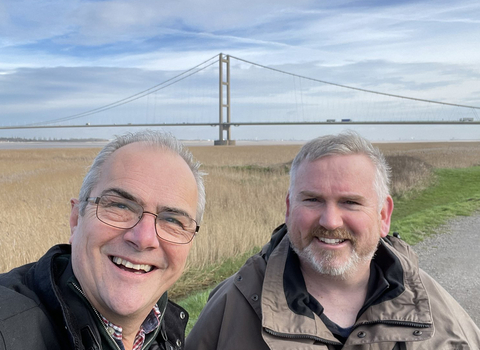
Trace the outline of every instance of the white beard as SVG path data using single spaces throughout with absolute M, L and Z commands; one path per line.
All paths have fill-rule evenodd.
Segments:
M 367 255 L 360 257 L 354 248 L 351 254 L 347 261 L 342 264 L 338 263 L 338 258 L 336 253 L 331 251 L 321 252 L 314 252 L 311 244 L 306 247 L 301 251 L 291 244 L 292 248 L 297 254 L 302 262 L 306 263 L 320 274 L 324 275 L 337 276 L 343 278 L 345 278 L 356 271 L 360 264 L 369 263 L 375 254 L 376 249 Z

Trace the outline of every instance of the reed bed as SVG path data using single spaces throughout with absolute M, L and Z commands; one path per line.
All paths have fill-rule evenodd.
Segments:
M 213 167 L 208 169 L 209 174 L 206 180 L 206 189 L 208 194 L 205 215 L 200 231 L 195 240 L 188 262 L 196 267 L 208 265 L 242 253 L 256 246 L 260 246 L 267 241 L 272 229 L 283 220 L 284 206 L 288 177 L 284 170 L 265 171 L 256 169 L 246 169 Z
M 480 165 L 480 142 L 447 142 L 443 143 L 439 142 L 427 142 L 423 143 L 384 143 L 375 145 L 387 156 L 394 155 L 401 155 L 416 158 L 435 168 L 463 168 Z
M 284 221 L 285 198 L 288 187 L 288 167 L 301 145 L 280 145 L 278 146 L 191 147 L 194 156 L 204 164 L 203 169 L 208 173 L 206 177 L 207 203 L 204 219 L 199 233 L 193 244 L 187 265 L 196 269 L 214 264 L 262 245 L 267 241 L 273 229 Z M 70 210 L 69 199 L 77 196 L 84 174 L 99 149 L 70 149 L 6 150 L 0 152 L 0 266 L 0 272 L 5 272 L 16 266 L 36 260 L 55 244 L 68 242 L 70 231 L 68 222 Z M 382 144 L 378 145 L 388 156 L 393 168 L 394 185 L 404 182 L 396 191 L 400 193 L 430 181 L 430 168 L 435 167 L 465 167 L 480 164 L 480 143 L 448 143 L 434 145 L 428 144 Z
M 69 236 L 69 199 L 77 196 L 85 172 L 96 152 L 90 149 L 86 150 L 77 149 L 55 150 L 47 149 L 43 150 L 26 150 L 0 151 L 0 272 L 6 271 L 16 266 L 36 260 L 55 243 L 67 243 Z

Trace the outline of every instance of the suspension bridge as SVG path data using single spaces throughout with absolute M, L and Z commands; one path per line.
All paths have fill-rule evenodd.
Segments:
M 187 70 L 179 73 L 154 86 L 122 99 L 85 111 L 57 118 L 46 118 L 39 122 L 17 125 L 2 125 L 0 129 L 146 127 L 183 127 L 187 126 L 204 127 L 218 127 L 218 138 L 216 145 L 235 145 L 230 129 L 235 126 L 306 125 L 452 125 L 480 125 L 480 107 L 425 99 L 344 85 L 309 77 L 262 65 L 229 55 L 221 53 Z

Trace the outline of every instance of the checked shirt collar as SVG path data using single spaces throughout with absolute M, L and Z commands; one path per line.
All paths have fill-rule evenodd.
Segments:
M 136 336 L 133 346 L 133 350 L 141 350 L 143 345 L 145 341 L 146 334 L 151 332 L 158 328 L 160 324 L 161 312 L 156 304 L 141 326 L 139 331 Z M 107 320 L 103 315 L 100 315 L 103 322 L 108 332 L 122 350 L 125 350 L 124 346 L 122 342 L 122 327 L 116 325 Z

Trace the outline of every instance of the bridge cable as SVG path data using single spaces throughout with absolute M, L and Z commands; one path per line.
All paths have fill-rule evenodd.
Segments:
M 404 96 L 370 90 L 359 88 L 349 86 L 330 82 L 325 81 L 296 74 L 284 71 L 252 62 L 239 58 L 230 55 L 229 57 L 266 69 L 278 72 L 300 78 L 335 86 L 349 89 L 359 91 L 392 97 L 412 100 L 421 102 L 425 102 L 444 105 L 474 109 L 480 109 L 480 107 L 476 106 L 463 105 L 437 101 Z
M 196 69 L 207 62 L 213 59 L 219 57 L 216 55 L 211 58 L 199 64 L 194 67 L 160 83 L 150 88 L 130 96 L 104 106 L 100 107 L 84 112 L 66 117 L 28 124 L 25 126 L 33 126 L 65 121 L 76 119 L 108 110 L 125 104 L 131 102 L 158 91 L 172 85 L 185 79 L 219 62 L 216 61 L 212 62 L 206 66 L 179 79 L 176 79 L 183 75 Z

